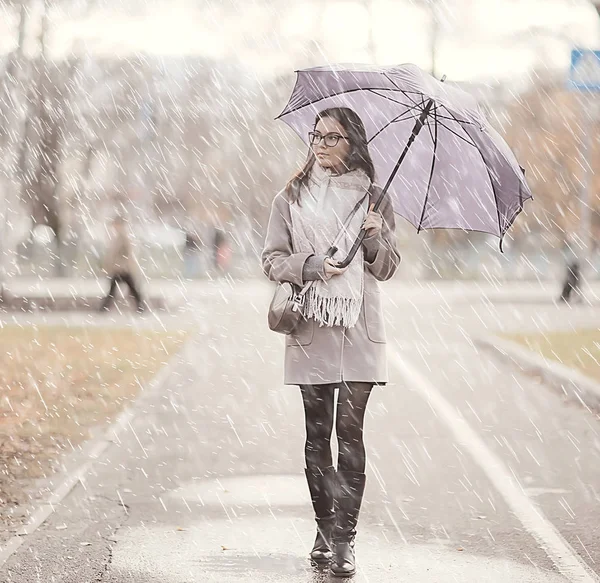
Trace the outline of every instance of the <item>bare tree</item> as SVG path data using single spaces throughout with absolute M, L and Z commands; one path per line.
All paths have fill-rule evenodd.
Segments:
M 0 85 L 0 150 L 3 154 L 4 160 L 2 192 L 0 212 L 2 223 L 0 230 L 0 303 L 4 296 L 5 274 L 5 265 L 8 255 L 7 240 L 9 215 L 14 201 L 11 195 L 13 158 L 14 144 L 18 142 L 18 138 L 21 134 L 19 126 L 21 120 L 17 104 L 20 100 L 18 95 L 20 71 L 24 68 L 23 59 L 23 50 L 28 19 L 28 0 L 14 0 L 4 3 L 7 7 L 12 8 L 14 13 L 18 15 L 17 44 L 15 50 L 9 53 L 6 59 L 6 65 L 2 74 Z
M 430 66 L 430 73 L 437 78 L 437 57 L 440 34 L 440 0 L 412 0 L 414 4 L 421 7 L 427 11 L 429 19 L 429 44 Z
M 524 213 L 522 219 L 514 225 L 513 236 L 516 240 L 530 232 L 541 231 L 553 245 L 563 245 L 578 228 L 580 211 L 578 200 L 579 185 L 586 170 L 580 163 L 579 152 L 585 124 L 589 124 L 585 110 L 578 102 L 578 97 L 564 88 L 562 80 L 544 77 L 540 72 L 534 86 L 515 100 L 508 109 L 510 123 L 506 129 L 506 139 L 526 169 L 526 173 L 536 199 L 536 206 Z M 596 196 L 592 210 L 600 210 L 600 204 Z M 593 178 L 597 190 L 600 185 L 599 176 Z M 593 155 L 597 159 L 597 150 Z

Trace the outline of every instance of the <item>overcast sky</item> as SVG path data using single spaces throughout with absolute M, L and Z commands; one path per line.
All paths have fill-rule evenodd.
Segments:
M 169 55 L 201 55 L 236 58 L 262 76 L 326 62 L 371 62 L 367 47 L 369 17 L 364 2 L 335 0 L 304 1 L 298 0 L 175 0 L 140 2 L 136 0 L 118 2 L 98 1 L 101 8 L 86 16 L 72 12 L 52 12 L 50 47 L 54 55 L 69 53 L 77 40 L 91 52 L 122 55 L 141 51 Z M 480 80 L 505 79 L 525 75 L 536 62 L 543 62 L 551 68 L 568 68 L 571 43 L 581 46 L 600 46 L 600 22 L 593 8 L 584 0 L 446 0 L 440 3 L 441 35 L 438 58 L 438 72 L 453 80 Z M 382 64 L 413 62 L 425 68 L 429 67 L 429 23 L 427 13 L 407 0 L 373 0 L 373 28 L 377 51 L 375 60 Z M 4 17 L 0 19 L 0 50 L 7 51 L 15 41 L 14 23 Z M 535 38 L 523 32 L 533 26 L 542 27 L 545 32 Z M 128 14 L 110 7 L 127 5 Z

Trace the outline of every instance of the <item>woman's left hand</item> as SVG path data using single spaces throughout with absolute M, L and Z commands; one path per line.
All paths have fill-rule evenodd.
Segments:
M 362 226 L 362 227 L 366 232 L 367 237 L 372 237 L 377 235 L 381 232 L 383 224 L 383 218 L 381 214 L 372 210 L 374 205 L 372 205 Z

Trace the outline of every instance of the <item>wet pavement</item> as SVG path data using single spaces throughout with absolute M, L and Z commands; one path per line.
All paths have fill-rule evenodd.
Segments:
M 532 293 L 525 304 L 509 304 L 517 292 L 494 305 L 476 291 L 457 288 L 413 290 L 394 282 L 383 285 L 390 350 L 390 384 L 374 389 L 365 424 L 367 482 L 357 540 L 358 582 L 595 581 L 600 570 L 600 442 L 597 417 L 583 408 L 563 403 L 559 395 L 503 366 L 473 346 L 471 336 L 495 329 L 551 329 L 558 321 L 562 327 L 600 324 L 592 308 L 560 308 Z M 129 582 L 133 583 L 252 582 L 306 582 L 330 580 L 327 574 L 313 570 L 307 562 L 315 528 L 303 471 L 304 430 L 302 404 L 298 388 L 282 386 L 283 337 L 270 332 L 266 325 L 266 311 L 272 288 L 264 283 L 221 282 L 193 288 L 186 295 L 186 309 L 170 318 L 194 327 L 196 334 L 177 357 L 162 385 L 139 401 L 136 415 L 51 515 L 0 567 L 0 582 Z

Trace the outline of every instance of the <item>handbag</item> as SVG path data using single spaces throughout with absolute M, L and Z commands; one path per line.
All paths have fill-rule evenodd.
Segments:
M 278 282 L 268 312 L 268 323 L 269 327 L 272 331 L 287 335 L 292 333 L 296 328 L 303 317 L 303 309 L 305 296 L 312 285 L 314 281 L 307 282 L 304 286 L 300 287 L 288 281 Z M 364 201 L 370 195 L 370 188 L 364 197 L 356 203 L 329 249 L 327 253 L 327 257 L 333 257 L 338 250 L 336 244 L 345 231 L 349 223 Z
M 299 289 L 296 285 L 286 281 L 278 283 L 268 311 L 268 320 L 269 328 L 273 331 L 284 334 L 290 334 L 294 331 L 301 319 L 305 295 L 313 282 L 306 283 L 303 288 Z

